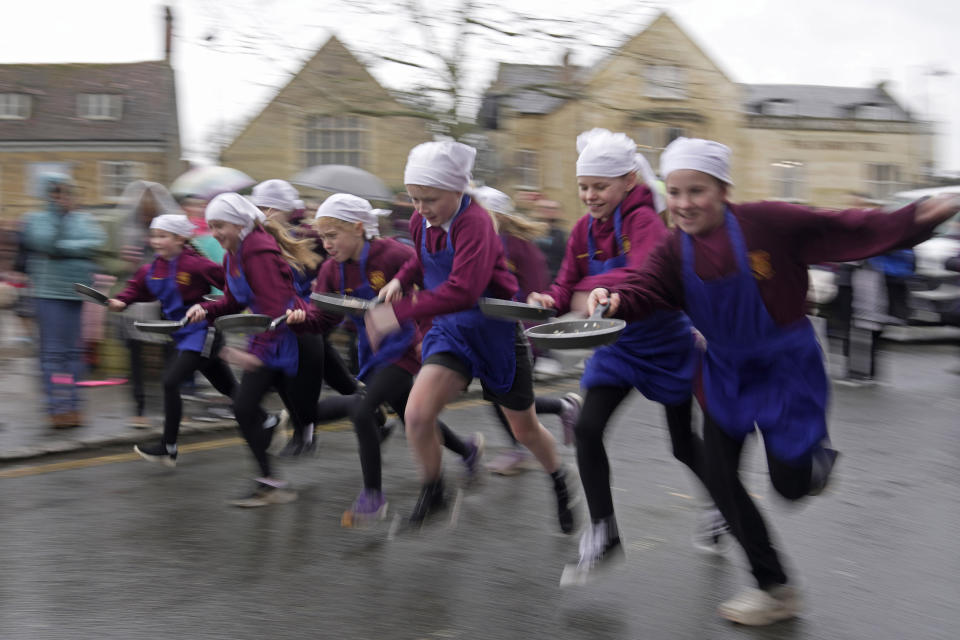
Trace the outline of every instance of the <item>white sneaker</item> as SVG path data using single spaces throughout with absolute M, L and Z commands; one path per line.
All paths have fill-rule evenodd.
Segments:
M 796 617 L 801 609 L 801 598 L 796 588 L 790 585 L 778 585 L 768 590 L 764 590 L 752 587 L 747 588 L 735 597 L 719 605 L 718 612 L 723 618 L 739 624 L 750 626 L 763 626 Z
M 610 570 L 622 565 L 626 561 L 619 536 L 616 531 L 608 531 L 607 522 L 598 522 L 587 527 L 581 537 L 579 548 L 580 557 L 578 564 L 569 564 L 564 567 L 560 582 L 560 587 L 575 586 L 582 586 L 590 583 Z
M 516 448 L 511 448 L 498 455 L 486 465 L 486 468 L 493 473 L 500 475 L 507 476 L 515 475 L 525 471 L 540 469 L 541 465 L 532 455 L 524 449 Z

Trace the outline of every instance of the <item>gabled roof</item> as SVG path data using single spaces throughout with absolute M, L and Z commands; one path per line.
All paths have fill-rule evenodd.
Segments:
M 111 142 L 163 141 L 178 137 L 176 121 L 176 98 L 174 72 L 167 61 L 147 61 L 141 62 L 112 64 L 0 64 L 0 93 L 23 93 L 31 96 L 30 117 L 24 120 L 0 119 L 0 141 L 104 141 Z M 120 120 L 92 120 L 79 117 L 77 111 L 77 95 L 82 93 L 123 94 L 122 114 Z
M 882 85 L 868 88 L 811 85 L 769 84 L 742 85 L 744 100 L 743 110 L 750 115 L 764 115 L 763 106 L 771 102 L 789 102 L 796 117 L 827 118 L 849 118 L 856 117 L 856 108 L 864 106 L 884 106 L 887 115 L 871 119 L 902 121 L 908 121 L 913 119 L 907 110 L 891 97 Z
M 583 69 L 577 66 L 500 63 L 497 78 L 484 96 L 499 97 L 499 104 L 508 109 L 525 114 L 548 114 L 574 96 L 574 87 Z

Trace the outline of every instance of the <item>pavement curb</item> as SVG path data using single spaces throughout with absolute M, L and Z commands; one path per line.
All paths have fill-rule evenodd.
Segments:
M 55 455 L 93 450 L 127 444 L 131 445 L 158 437 L 162 434 L 162 427 L 157 426 L 144 429 L 137 429 L 130 427 L 123 427 L 124 431 L 116 434 L 86 438 L 54 441 L 0 452 L 0 465 L 20 462 Z M 222 419 L 211 421 L 202 421 L 184 420 L 180 431 L 181 435 L 191 435 L 222 432 L 235 429 L 237 423 L 233 420 Z M 570 374 L 543 375 L 538 373 L 535 381 L 538 386 L 545 386 L 579 378 L 582 372 L 578 371 Z M 460 399 L 475 399 L 482 397 L 482 391 L 478 383 L 474 382 Z M 72 430 L 64 431 L 64 435 L 82 433 L 83 427 Z

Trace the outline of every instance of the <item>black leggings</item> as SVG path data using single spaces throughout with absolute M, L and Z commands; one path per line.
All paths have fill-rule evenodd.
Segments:
M 183 382 L 193 377 L 194 372 L 198 371 L 206 377 L 218 392 L 232 399 L 237 385 L 236 379 L 227 364 L 216 357 L 207 358 L 194 351 L 178 351 L 176 356 L 169 362 L 163 378 L 163 397 L 165 414 L 163 440 L 164 444 L 176 444 L 182 416 L 182 401 L 180 389 Z
M 338 351 L 331 345 L 327 336 L 323 336 L 323 379 L 328 386 L 342 395 L 350 395 L 356 392 L 358 387 L 356 380 Z
M 535 410 L 538 415 L 547 414 L 560 414 L 563 407 L 561 399 L 553 397 L 538 397 L 535 398 Z M 504 414 L 500 405 L 493 403 L 492 405 L 499 422 L 508 436 L 513 446 L 520 446 Z
M 265 429 L 264 424 L 268 416 L 260 404 L 264 395 L 272 388 L 276 389 L 293 417 L 296 411 L 289 392 L 289 385 L 293 379 L 276 369 L 262 366 L 255 370 L 244 372 L 234 397 L 233 407 L 238 426 L 256 461 L 263 477 L 271 477 L 271 468 L 267 451 L 273 436 L 275 428 Z
M 302 433 L 306 425 L 317 423 L 316 406 L 319 399 L 325 371 L 325 344 L 322 337 L 315 334 L 306 333 L 297 335 L 298 355 L 298 369 L 296 375 L 287 379 L 286 383 L 278 391 L 288 410 L 295 432 Z
M 770 539 L 765 521 L 741 482 L 739 475 L 739 465 L 743 442 L 727 435 L 708 414 L 704 417 L 704 449 L 710 452 L 705 461 L 707 486 L 713 499 L 745 553 L 751 566 L 751 570 L 760 588 L 786 583 L 787 578 L 777 553 Z M 777 459 L 768 448 L 766 454 L 771 481 L 776 491 L 789 500 L 796 500 L 807 495 L 810 489 L 811 462 L 809 457 L 789 464 Z
M 603 442 L 603 436 L 613 413 L 630 392 L 632 387 L 599 386 L 588 389 L 580 416 L 574 430 L 579 471 L 591 518 L 595 522 L 613 515 L 614 511 L 611 491 L 609 462 Z M 691 417 L 691 398 L 677 405 L 664 405 L 667 423 L 672 443 L 673 455 L 691 469 L 703 483 L 704 479 L 703 443 L 692 432 Z
M 382 490 L 380 433 L 375 417 L 375 411 L 382 403 L 387 403 L 402 420 L 413 383 L 413 374 L 396 365 L 388 365 L 374 371 L 367 381 L 367 385 L 363 392 L 352 396 L 335 397 L 321 402 L 317 413 L 330 420 L 351 416 L 358 441 L 364 488 Z M 443 422 L 438 421 L 444 446 L 461 457 L 466 458 L 473 450 Z

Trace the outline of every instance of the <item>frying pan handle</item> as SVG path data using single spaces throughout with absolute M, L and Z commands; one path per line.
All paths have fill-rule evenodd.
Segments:
M 607 312 L 610 306 L 609 301 L 608 303 L 600 304 L 596 307 L 594 311 L 590 317 L 591 320 L 598 320 L 603 318 L 605 313 Z
M 270 324 L 268 329 L 273 330 L 286 323 L 288 315 L 283 315 L 273 319 Z

